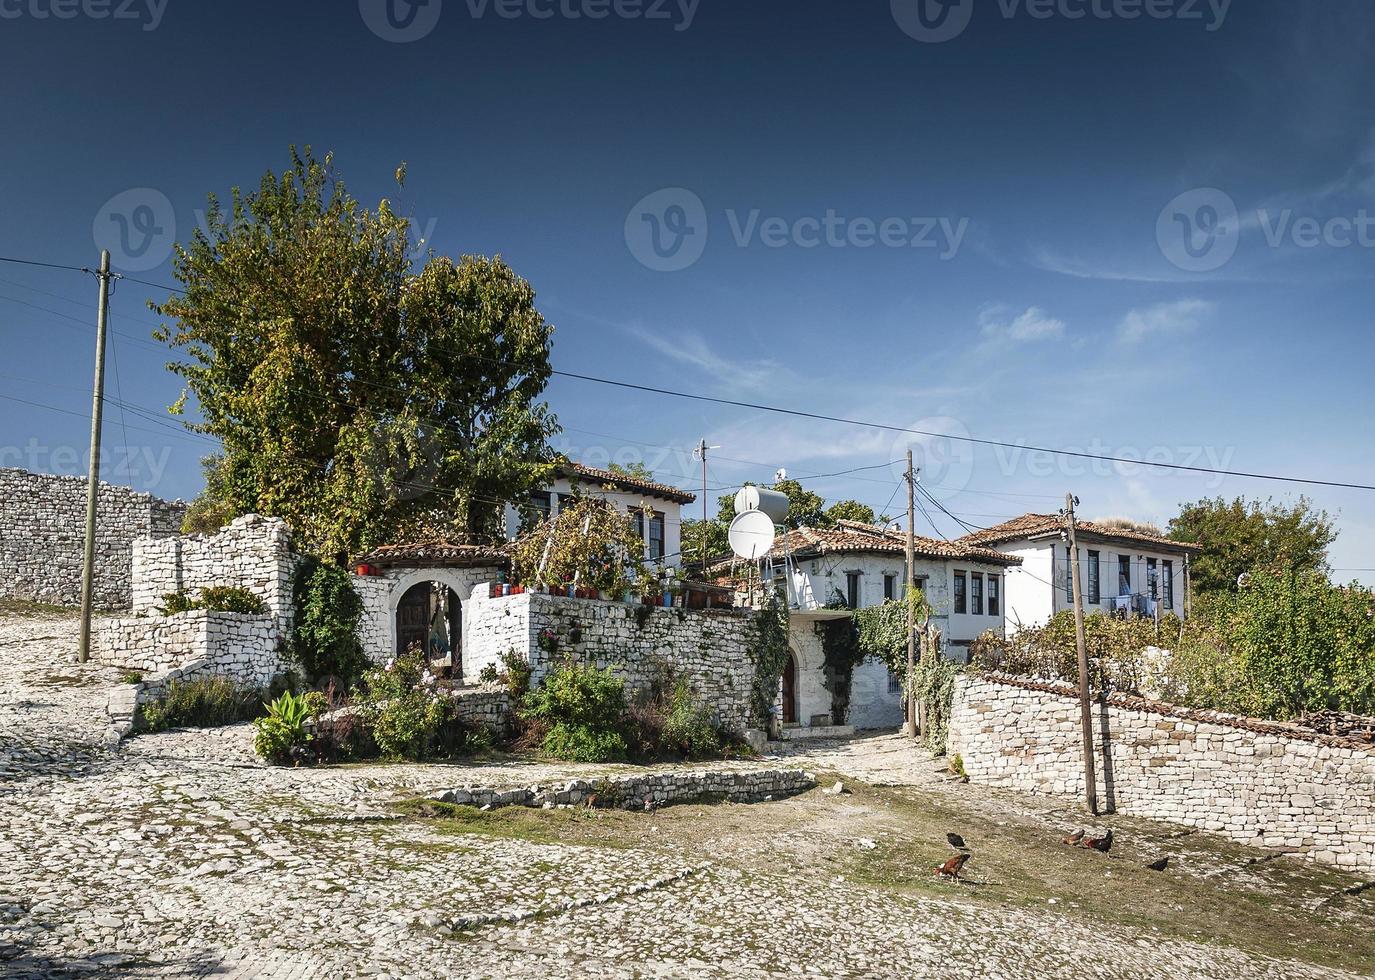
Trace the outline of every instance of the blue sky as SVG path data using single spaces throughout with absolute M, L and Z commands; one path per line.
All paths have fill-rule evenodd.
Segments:
M 349 187 L 367 203 L 389 196 L 443 254 L 500 253 L 533 284 L 556 331 L 555 364 L 561 370 L 1011 443 L 1358 483 L 1375 483 L 1369 446 L 1373 224 L 1362 224 L 1375 199 L 1374 9 L 1359 0 L 1307 4 L 1158 1 L 1146 17 L 1134 0 L 965 0 L 936 31 L 968 26 L 941 42 L 915 17 L 915 0 L 620 0 L 437 0 L 412 9 L 402 0 L 331 4 L 147 0 L 52 17 L 51 0 L 0 3 L 2 255 L 84 266 L 107 244 L 130 276 L 168 283 L 167 242 L 188 237 L 206 197 L 286 166 L 289 143 L 332 149 Z M 1124 514 L 1165 523 L 1181 502 L 1213 494 L 1290 498 L 1302 488 L 1245 479 L 1102 465 L 758 413 L 556 379 L 548 394 L 566 428 L 558 447 L 591 462 L 645 460 L 663 479 L 693 487 L 701 477 L 688 449 L 704 436 L 716 447 L 710 485 L 878 467 L 813 482 L 828 498 L 856 497 L 881 509 L 897 491 L 896 459 L 912 444 L 930 490 L 970 524 L 983 525 L 1078 493 L 1084 515 Z M 0 464 L 83 473 L 95 282 L 77 273 L 0 264 Z M 205 442 L 115 406 L 106 416 L 107 477 L 170 496 L 195 494 Z M 157 413 L 179 393 L 149 332 L 148 288 L 125 280 L 114 297 L 112 394 Z M 1310 487 L 1315 503 L 1339 515 L 1338 577 L 1374 580 L 1375 493 Z M 411 175 L 399 195 L 390 175 L 404 159 Z

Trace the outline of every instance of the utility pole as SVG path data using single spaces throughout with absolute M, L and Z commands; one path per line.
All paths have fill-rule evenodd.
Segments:
M 913 599 L 916 586 L 915 563 L 915 473 L 913 463 L 913 451 L 909 449 L 906 455 L 906 478 L 908 494 L 908 519 L 905 551 L 907 582 L 904 598 L 906 606 L 907 648 L 907 712 L 907 734 L 914 739 L 919 730 L 917 701 L 915 689 L 916 661 L 916 644 Z
M 708 446 L 704 437 L 694 451 L 694 455 L 700 455 L 702 463 L 702 524 L 701 553 L 702 571 L 704 576 L 709 557 L 708 552 L 708 539 L 707 528 L 709 519 L 708 506 L 708 451 L 717 447 Z
M 89 653 L 93 600 L 95 543 L 99 481 L 99 459 L 102 425 L 104 369 L 110 281 L 110 252 L 102 249 L 100 268 L 97 276 L 99 283 L 98 315 L 88 481 L 87 511 L 84 550 L 79 647 L 78 660 L 83 663 L 89 659 Z
M 1077 501 L 1072 493 L 1067 493 L 1064 513 L 1070 559 L 1067 571 L 1072 580 L 1072 595 L 1075 618 L 1085 782 L 1086 801 L 1090 813 L 1096 816 L 1098 812 L 1093 747 L 1092 717 L 1090 704 L 1088 667 L 1080 575 L 1080 565 L 1076 537 L 1076 527 L 1074 507 Z

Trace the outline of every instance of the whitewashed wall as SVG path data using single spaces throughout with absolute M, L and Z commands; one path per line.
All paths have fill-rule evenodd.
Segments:
M 363 601 L 364 612 L 359 631 L 366 656 L 375 663 L 383 663 L 397 654 L 396 625 L 396 610 L 405 593 L 415 586 L 428 582 L 441 582 L 456 593 L 462 610 L 463 648 L 467 647 L 469 598 L 479 585 L 485 593 L 487 584 L 499 580 L 501 569 L 496 566 L 473 568 L 405 568 L 389 569 L 379 576 L 352 576 L 352 582 Z M 470 670 L 465 657 L 463 668 L 465 676 L 477 674 L 475 670 Z
M 221 675 L 234 678 L 246 684 L 262 686 L 289 668 L 279 650 L 282 636 L 272 616 L 195 610 L 173 616 L 139 616 L 101 621 L 93 632 L 92 657 L 99 663 L 146 672 L 154 678 L 195 666 L 195 676 Z

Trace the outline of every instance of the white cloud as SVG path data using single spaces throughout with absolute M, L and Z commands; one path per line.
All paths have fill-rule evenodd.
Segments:
M 1004 306 L 994 305 L 980 310 L 979 321 L 983 336 L 991 341 L 1031 342 L 1062 337 L 1065 332 L 1065 322 L 1050 316 L 1041 308 L 1034 306 L 1009 319 L 1010 310 Z
M 1118 337 L 1124 343 L 1133 344 L 1160 337 L 1192 332 L 1216 308 L 1213 302 L 1195 299 L 1187 299 L 1130 310 L 1118 326 Z
M 635 326 L 625 326 L 625 330 L 641 342 L 669 358 L 696 368 L 711 376 L 721 386 L 729 390 L 759 390 L 788 381 L 788 371 L 773 360 L 738 361 L 713 348 L 701 335 L 687 331 L 674 331 L 671 337 Z

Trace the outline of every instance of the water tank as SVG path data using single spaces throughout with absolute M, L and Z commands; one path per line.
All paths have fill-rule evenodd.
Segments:
M 745 486 L 735 496 L 735 512 L 739 515 L 752 511 L 760 511 L 767 515 L 775 525 L 785 523 L 789 502 L 787 496 L 780 492 L 753 486 Z

